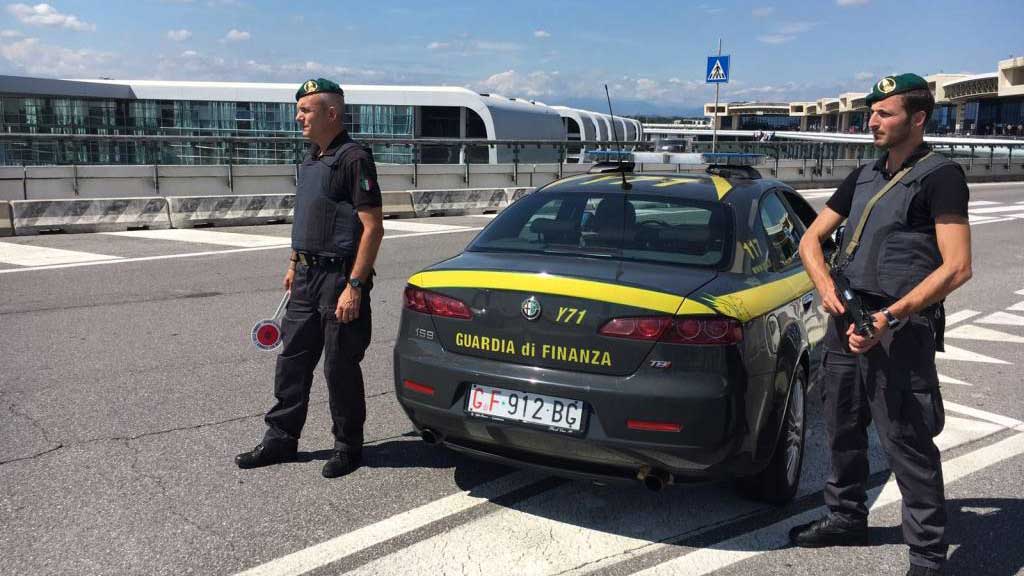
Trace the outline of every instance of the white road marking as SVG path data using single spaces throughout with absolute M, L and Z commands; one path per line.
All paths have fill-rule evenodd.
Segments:
M 802 195 L 807 199 L 816 199 L 825 197 L 829 197 L 833 195 L 834 191 L 829 192 L 817 192 L 806 194 L 806 193 Z
M 678 575 L 699 576 L 708 574 L 739 562 L 788 545 L 788 531 L 794 526 L 815 520 L 827 513 L 827 508 L 822 506 L 769 526 L 717 544 L 708 548 L 702 548 L 633 575 L 636 576 Z M 943 463 L 943 476 L 947 485 L 978 471 L 1024 453 L 1024 434 L 1016 434 L 1011 437 Z M 902 499 L 895 479 L 889 481 L 882 487 L 868 491 L 868 500 L 872 502 L 870 509 L 876 510 L 884 506 L 898 502 Z
M 1003 312 L 996 312 L 976 321 L 978 323 L 1011 326 L 1024 326 L 1024 316 L 1020 316 Z
M 108 256 L 109 260 L 50 265 L 0 270 L 0 274 L 71 268 L 87 266 L 168 260 L 198 257 L 281 249 L 287 246 L 267 246 L 263 247 L 240 248 L 221 250 L 131 258 L 121 258 Z M 482 226 L 462 229 L 420 233 L 400 234 L 384 236 L 384 240 L 393 240 L 414 237 L 476 231 L 483 230 Z M 11 244 L 0 242 L 0 247 Z
M 0 246 L 0 263 L 28 267 L 35 267 L 53 265 L 60 265 L 89 262 L 106 262 L 120 259 L 120 257 L 101 254 L 42 247 L 26 244 L 3 242 Z M 12 270 L 0 271 L 7 272 Z
M 944 383 L 960 385 L 967 386 L 973 386 L 972 384 L 938 373 L 938 379 L 940 383 Z
M 983 224 L 1003 222 L 1010 221 L 1014 219 L 1011 217 L 999 217 L 983 216 L 969 215 L 969 221 L 970 225 L 974 225 Z
M 954 338 L 997 342 L 1016 343 L 1024 343 L 1024 337 L 974 325 L 964 325 L 956 328 L 945 333 L 946 338 Z
M 407 220 L 384 220 L 383 222 L 385 231 L 414 232 L 436 232 L 469 228 L 464 226 L 441 224 L 426 223 Z
M 173 241 L 239 247 L 257 247 L 290 245 L 290 237 L 273 236 L 195 229 L 166 229 L 164 230 L 148 230 L 102 233 L 106 235 L 123 237 Z
M 951 325 L 981 314 L 981 312 L 968 309 L 964 309 L 948 315 L 946 317 L 946 327 L 951 326 Z
M 969 214 L 989 214 L 1007 212 L 1017 212 L 1022 209 L 1018 206 L 999 206 L 995 207 L 991 207 L 974 209 L 969 209 Z
M 944 399 L 943 404 L 946 411 L 950 411 L 958 413 L 997 424 L 1006 428 L 1017 428 L 1024 425 L 1024 422 L 1016 419 L 975 408 L 954 403 Z
M 476 214 L 468 215 L 471 217 L 489 219 L 493 219 L 497 216 L 496 212 L 491 214 Z
M 1024 289 L 1022 289 L 1017 291 L 1013 294 L 1024 296 Z
M 980 200 L 976 201 L 969 201 L 968 205 L 969 208 L 977 206 L 996 205 L 1000 204 L 999 202 L 991 201 L 985 201 Z
M 470 490 L 454 494 L 392 517 L 384 521 L 364 527 L 327 541 L 241 572 L 238 576 L 259 576 L 298 575 L 331 563 L 364 549 L 422 527 L 440 519 L 453 515 L 536 482 L 545 476 L 527 472 L 516 472 Z
M 1006 308 L 1007 311 L 1024 311 L 1024 301 L 1021 301 L 1010 307 Z
M 716 497 L 730 492 L 728 487 L 709 485 L 703 488 L 686 488 L 695 494 L 675 498 L 643 492 L 625 495 L 614 491 L 596 491 L 574 483 L 537 496 L 398 550 L 353 570 L 350 574 L 365 576 L 406 573 L 411 565 L 421 574 L 443 574 L 457 572 L 479 576 L 584 573 L 602 570 L 599 564 L 619 562 L 630 555 L 676 546 L 656 543 L 676 538 L 679 534 L 732 521 L 766 507 L 741 499 Z M 1004 425 L 947 414 L 946 429 L 935 441 L 942 450 L 972 442 L 1003 430 Z M 691 574 L 688 564 L 676 574 Z
M 940 352 L 936 354 L 936 360 L 960 361 L 975 362 L 995 364 L 1011 364 L 1008 362 L 965 350 L 946 344 L 945 346 L 945 352 Z

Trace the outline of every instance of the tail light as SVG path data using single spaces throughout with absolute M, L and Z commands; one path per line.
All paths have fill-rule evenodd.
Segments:
M 443 317 L 463 319 L 471 319 L 472 315 L 467 305 L 460 300 L 437 293 L 410 286 L 406 286 L 404 294 L 405 308 L 419 312 Z
M 735 319 L 723 317 L 679 317 L 652 316 L 648 317 L 632 317 L 616 318 L 608 321 L 599 329 L 599 333 L 605 336 L 679 344 L 698 345 L 725 345 L 737 343 L 742 340 L 742 325 Z

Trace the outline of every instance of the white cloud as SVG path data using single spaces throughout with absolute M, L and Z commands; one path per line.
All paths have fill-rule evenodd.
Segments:
M 875 75 L 871 72 L 857 72 L 854 77 L 856 80 L 861 81 L 871 80 L 875 78 Z
M 770 44 L 781 44 L 789 42 L 795 39 L 795 36 L 789 35 L 777 34 L 775 35 L 768 35 L 758 36 L 758 40 L 763 43 Z
M 85 49 L 74 50 L 59 46 L 43 44 L 36 38 L 27 38 L 11 43 L 0 44 L 0 58 L 8 61 L 16 68 L 30 74 L 50 77 L 55 76 L 108 76 L 112 75 L 109 65 L 115 58 L 114 54 Z
M 435 41 L 431 42 L 427 45 L 427 49 L 433 51 L 442 51 L 449 52 L 462 56 L 476 56 L 484 54 L 499 53 L 511 53 L 520 51 L 524 49 L 524 45 L 512 42 L 481 40 L 466 37 L 448 41 Z
M 524 49 L 522 45 L 510 42 L 492 41 L 477 41 L 472 43 L 472 47 L 484 52 L 512 52 Z
M 42 3 L 31 5 L 20 3 L 7 5 L 7 10 L 23 24 L 39 26 L 51 26 L 80 31 L 94 31 L 96 28 L 94 24 L 83 22 L 73 15 L 61 13 L 48 4 Z
M 246 31 L 242 31 L 235 29 L 230 29 L 222 40 L 222 41 L 231 42 L 235 42 L 246 41 L 251 38 L 251 34 Z
M 797 34 L 809 31 L 817 25 L 813 22 L 802 22 L 798 21 L 796 22 L 792 22 L 785 24 L 778 29 L 778 33 L 784 35 L 790 35 Z
M 23 36 L 22 32 L 15 30 L 0 30 L 0 38 L 18 38 Z
M 864 5 L 868 4 L 870 0 L 836 0 L 836 4 L 841 7 L 848 7 L 853 6 Z
M 184 58 L 194 58 L 199 57 L 199 53 L 193 50 L 185 50 L 185 51 L 181 53 L 181 57 Z
M 770 6 L 766 6 L 752 9 L 752 15 L 755 17 L 766 17 L 772 14 L 775 10 L 775 8 Z
M 538 29 L 540 30 L 535 30 L 533 34 L 535 38 L 547 38 L 552 37 L 550 33 L 544 30 Z
M 172 41 L 179 42 L 187 40 L 191 38 L 192 34 L 189 30 L 185 29 L 180 29 L 176 30 L 167 30 L 166 37 Z

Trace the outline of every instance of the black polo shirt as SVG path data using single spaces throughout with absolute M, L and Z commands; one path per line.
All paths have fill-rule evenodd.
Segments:
M 378 182 L 376 168 L 371 154 L 360 145 L 345 153 L 336 169 L 332 173 L 331 198 L 342 201 L 349 201 L 356 208 L 382 207 L 382 197 Z M 323 155 L 330 155 L 346 143 L 355 142 L 344 129 L 329 145 L 322 155 L 318 144 L 312 143 L 309 154 L 315 160 Z
M 942 215 L 955 215 L 968 217 L 969 190 L 962 170 L 953 165 L 946 165 L 936 170 L 921 180 L 919 192 L 914 196 L 908 209 L 908 226 L 915 231 L 933 231 L 936 218 Z M 827 206 L 844 217 L 849 215 L 851 208 L 857 180 L 862 170 L 866 169 L 870 164 L 865 164 L 852 172 L 840 185 L 836 191 L 827 202 Z M 920 159 L 932 149 L 923 143 L 904 162 L 897 172 Z M 886 179 L 891 179 L 893 175 L 885 171 L 885 164 L 888 157 L 887 151 L 874 165 Z

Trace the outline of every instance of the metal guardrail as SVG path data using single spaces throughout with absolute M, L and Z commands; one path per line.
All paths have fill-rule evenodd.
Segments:
M 147 146 L 146 160 L 137 164 L 229 165 L 270 164 L 287 164 L 300 162 L 309 142 L 299 135 L 247 136 L 207 135 L 10 133 L 0 132 L 0 166 L 45 165 L 92 165 L 131 164 L 109 160 L 81 161 L 81 148 L 64 153 L 57 149 L 69 145 L 130 143 Z M 623 142 L 619 145 L 607 141 L 429 138 L 358 138 L 361 143 L 373 146 L 381 164 L 487 164 L 481 152 L 498 147 L 512 151 L 511 165 L 521 163 L 519 153 L 527 150 L 549 148 L 559 150 L 558 161 L 568 163 L 579 161 L 584 150 L 617 150 L 657 152 L 658 141 Z M 820 165 L 828 161 L 876 158 L 880 152 L 868 141 L 830 142 L 818 140 L 731 141 L 724 137 L 719 139 L 718 151 L 764 154 L 774 160 L 810 160 Z M 1024 141 L 1008 140 L 997 144 L 935 144 L 936 148 L 954 158 L 981 158 L 1024 157 Z M 10 155 L 11 143 L 52 155 L 51 161 L 30 161 Z M 710 141 L 690 141 L 688 152 L 710 152 L 712 145 Z M 174 147 L 194 147 L 199 153 L 184 153 Z M 8 159 L 3 156 L 5 142 L 8 147 Z M 44 143 L 51 151 L 37 148 Z M 61 161 L 71 156 L 73 161 Z

